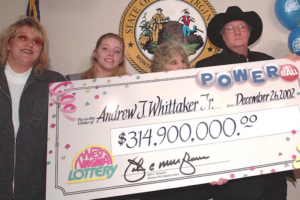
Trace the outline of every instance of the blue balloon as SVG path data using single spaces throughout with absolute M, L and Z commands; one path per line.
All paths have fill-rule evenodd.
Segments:
M 300 21 L 300 0 L 277 0 L 275 4 L 275 13 L 278 20 L 284 27 L 290 30 L 291 30 L 297 27 Z
M 300 56 L 300 27 L 298 27 L 294 29 L 290 32 L 288 39 L 288 43 L 290 50 L 294 53 L 295 53 Z

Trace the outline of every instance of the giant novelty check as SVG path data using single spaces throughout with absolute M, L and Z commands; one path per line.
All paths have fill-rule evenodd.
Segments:
M 298 168 L 300 164 L 300 131 L 300 91 L 298 82 L 300 63 L 281 59 L 277 60 L 176 71 L 108 78 L 84 80 L 71 82 L 55 83 L 50 86 L 47 167 L 47 200 L 76 200 L 101 198 L 153 191 L 207 183 L 223 178 L 232 179 L 241 179 Z

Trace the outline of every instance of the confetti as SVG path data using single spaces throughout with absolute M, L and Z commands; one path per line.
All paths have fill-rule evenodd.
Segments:
M 65 160 L 65 156 L 64 156 L 60 158 L 63 160 Z
M 75 93 L 71 93 L 75 96 L 77 94 Z
M 138 79 L 140 79 L 140 76 L 135 77 Z
M 244 177 L 248 177 L 248 175 L 246 174 L 244 174 Z
M 90 105 L 90 103 L 88 102 L 86 102 L 86 106 Z
M 231 178 L 235 178 L 235 175 L 233 174 L 230 175 Z
M 110 83 L 112 81 L 109 80 L 106 82 Z
M 68 144 L 64 147 L 67 149 L 71 148 L 70 147 L 70 145 Z
M 122 78 L 122 76 L 119 76 L 119 78 Z
M 52 117 L 55 118 L 56 118 L 56 114 L 53 114 Z
M 46 139 L 49 141 L 50 139 L 51 138 Z
M 292 134 L 296 134 L 296 131 L 294 130 L 293 129 Z
M 159 79 L 155 78 L 155 82 L 156 81 Z
M 275 173 L 276 172 L 273 168 L 271 171 L 271 173 Z
M 89 91 L 91 90 L 86 90 L 87 93 L 91 92 Z
M 286 141 L 289 141 L 291 139 L 288 137 L 287 136 Z
M 49 161 L 48 160 L 47 165 L 50 165 L 52 163 Z
M 128 88 L 130 86 L 126 85 L 125 88 Z
M 283 153 L 279 153 L 279 156 L 283 155 L 281 154 Z
M 59 145 L 59 143 L 56 143 L 56 147 L 60 146 Z
M 50 103 L 50 106 L 53 106 L 53 103 Z
M 297 95 L 300 95 L 300 92 L 298 92 Z
M 95 99 L 98 99 L 99 97 L 99 95 L 95 95 Z
M 98 79 L 93 79 L 93 82 L 96 82 L 97 80 Z
M 297 158 L 296 155 L 293 155 L 292 158 L 293 159 L 295 160 Z
M 86 83 L 84 83 L 83 86 L 86 86 Z
M 53 122 L 50 127 L 52 128 L 56 128 L 54 127 L 56 126 Z
M 103 92 L 104 95 L 108 94 L 106 93 L 108 92 Z
M 51 150 L 50 149 L 49 154 L 52 154 L 53 151 Z
M 253 171 L 255 169 L 252 165 L 252 167 L 250 167 L 250 170 Z
M 285 166 L 286 167 L 288 167 L 290 165 L 286 163 Z
M 260 173 L 263 174 L 263 170 L 260 170 Z
M 97 86 L 94 88 L 98 89 L 100 87 Z

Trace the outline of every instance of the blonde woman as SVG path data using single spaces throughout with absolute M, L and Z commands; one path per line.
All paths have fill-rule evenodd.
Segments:
M 159 45 L 154 55 L 150 66 L 151 72 L 158 72 L 178 70 L 186 69 L 191 68 L 188 60 L 188 56 L 180 43 L 173 41 L 169 41 L 163 43 Z M 140 199 L 142 200 L 180 200 L 184 199 L 193 200 L 208 200 L 211 196 L 211 192 L 210 188 L 208 184 L 203 184 L 201 185 L 197 185 L 186 187 L 172 189 L 168 189 L 149 193 Z
M 0 139 L 1 143 L 0 148 L 0 168 L 1 174 L 0 193 L 1 199 L 45 199 L 46 175 L 46 163 L 48 108 L 48 99 L 49 83 L 54 82 L 59 82 L 67 80 L 61 74 L 49 70 L 48 46 L 46 32 L 42 26 L 36 18 L 26 17 L 21 17 L 19 20 L 12 24 L 0 34 L 0 40 Z
M 150 66 L 151 72 L 157 72 L 168 71 L 186 69 L 191 68 L 188 60 L 188 56 L 180 43 L 173 41 L 169 41 L 161 44 L 160 44 L 155 52 Z
M 98 40 L 95 48 L 93 52 L 92 65 L 89 69 L 82 74 L 67 75 L 67 78 L 70 80 L 89 79 L 98 78 L 110 77 L 124 75 L 131 75 L 126 73 L 124 61 L 124 43 L 122 38 L 118 35 L 112 33 L 108 33 L 101 36 Z

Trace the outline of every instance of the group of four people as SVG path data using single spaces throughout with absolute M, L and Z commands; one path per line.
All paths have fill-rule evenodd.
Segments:
M 6 200 L 12 199 L 21 200 L 40 200 L 45 199 L 46 178 L 46 167 L 48 100 L 49 83 L 62 81 L 98 78 L 127 75 L 124 63 L 124 42 L 118 35 L 109 33 L 100 37 L 93 52 L 92 65 L 88 70 L 81 74 L 70 75 L 66 77 L 49 69 L 48 44 L 46 32 L 37 19 L 29 17 L 23 17 L 3 31 L 0 37 L 0 139 L 0 169 L 1 173 L 0 190 L 1 199 Z M 212 66 L 275 59 L 265 54 L 251 51 L 247 47 L 254 43 L 260 36 L 262 32 L 262 22 L 259 16 L 254 12 L 244 12 L 239 8 L 235 6 L 228 8 L 226 12 L 216 15 L 208 25 L 208 37 L 214 45 L 223 49 L 221 53 L 197 62 L 196 67 Z M 194 200 L 206 200 L 212 197 L 216 200 L 284 200 L 287 194 L 286 176 L 294 178 L 293 171 L 260 176 L 244 179 L 227 181 L 227 179 L 221 179 L 213 183 L 175 189 L 165 190 L 136 195 L 140 199 L 162 200 L 167 199 L 177 200 L 181 199 Z M 152 72 L 176 70 L 191 68 L 188 60 L 188 56 L 181 45 L 176 42 L 167 42 L 160 45 L 154 54 L 150 68 Z M 285 57 L 295 61 L 300 59 L 294 54 Z

